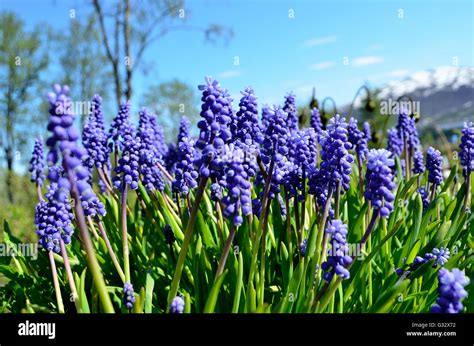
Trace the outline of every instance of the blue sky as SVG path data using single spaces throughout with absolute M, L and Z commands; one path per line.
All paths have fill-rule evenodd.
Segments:
M 339 105 L 349 102 L 360 85 L 367 83 L 371 86 L 379 86 L 393 79 L 401 79 L 416 71 L 452 64 L 455 57 L 460 66 L 473 66 L 473 40 L 474 26 L 473 0 L 459 1 L 335 1 L 285 0 L 275 1 L 223 0 L 219 1 L 195 0 L 187 3 L 186 14 L 189 24 L 204 26 L 210 23 L 219 23 L 233 28 L 234 36 L 228 45 L 205 43 L 202 34 L 186 31 L 173 32 L 154 44 L 147 52 L 145 58 L 156 66 L 148 76 L 138 75 L 134 81 L 138 95 L 150 85 L 176 77 L 192 85 L 202 84 L 205 75 L 210 75 L 220 80 L 222 85 L 229 89 L 235 100 L 240 97 L 239 91 L 248 85 L 253 86 L 261 103 L 280 103 L 287 91 L 294 91 L 300 104 L 309 101 L 313 85 L 317 88 L 317 98 L 332 96 Z M 69 9 L 74 8 L 78 19 L 90 11 L 89 1 L 67 0 L 1 0 L 0 9 L 16 11 L 31 27 L 41 21 L 47 21 L 58 30 L 66 29 L 69 19 Z M 239 59 L 240 65 L 234 66 L 235 56 Z M 346 56 L 348 64 L 343 64 Z

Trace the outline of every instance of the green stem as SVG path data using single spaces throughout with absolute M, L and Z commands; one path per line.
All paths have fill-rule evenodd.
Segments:
M 112 247 L 109 239 L 106 233 L 106 231 L 101 221 L 97 218 L 97 223 L 102 236 L 104 240 L 110 256 L 115 267 L 122 281 L 125 283 L 125 275 L 121 267 L 114 251 Z
M 188 222 L 186 228 L 183 243 L 179 255 L 175 271 L 170 288 L 168 296 L 168 303 L 167 312 L 169 312 L 169 305 L 173 299 L 176 295 L 184 266 L 185 261 L 187 252 L 192 235 L 194 230 L 194 226 L 200 202 L 202 198 L 207 182 L 207 178 L 202 177 L 200 181 L 196 194 L 195 199 Z
M 124 185 L 122 193 L 122 197 L 121 204 L 122 207 L 121 214 L 122 238 L 123 254 L 124 265 L 125 281 L 126 282 L 130 283 L 130 274 L 129 251 L 128 239 L 127 220 L 127 199 L 128 185 L 123 182 Z
M 77 291 L 74 279 L 69 260 L 64 242 L 61 237 L 60 242 L 61 253 L 63 258 L 64 264 L 66 270 L 68 281 L 71 291 L 72 298 L 76 308 L 77 313 L 82 313 L 82 307 L 78 297 Z
M 54 259 L 53 254 L 54 253 L 50 250 L 48 253 L 50 261 L 52 273 L 53 280 L 58 308 L 58 312 L 60 313 L 64 313 L 64 307 L 62 298 L 60 288 L 57 272 L 57 270 Z
M 86 220 L 82 206 L 80 197 L 75 180 L 71 172 L 68 172 L 68 178 L 71 184 L 72 188 L 71 192 L 74 200 L 75 205 L 76 219 L 85 250 L 88 266 L 93 278 L 94 285 L 99 295 L 103 308 L 106 313 L 113 313 L 114 309 L 100 268 L 87 227 Z
M 236 232 L 236 226 L 233 224 L 231 228 L 228 236 L 225 243 L 218 266 L 215 277 L 215 282 L 220 277 L 223 272 L 228 256 L 232 243 L 234 237 Z

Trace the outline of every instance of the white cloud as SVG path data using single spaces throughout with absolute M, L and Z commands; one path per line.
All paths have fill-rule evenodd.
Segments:
M 310 68 L 312 70 L 323 70 L 331 67 L 334 66 L 334 62 L 332 61 L 324 61 L 311 65 Z
M 353 65 L 356 66 L 363 66 L 375 64 L 379 63 L 383 61 L 383 57 L 381 56 L 361 56 L 363 57 L 354 58 L 352 62 Z
M 304 46 L 309 47 L 311 47 L 326 44 L 331 43 L 337 41 L 338 37 L 334 35 L 333 36 L 329 36 L 313 38 L 308 40 L 304 42 Z
M 226 70 L 228 71 L 224 71 L 220 73 L 219 73 L 218 77 L 223 79 L 228 78 L 236 77 L 241 75 L 241 72 L 238 70 Z

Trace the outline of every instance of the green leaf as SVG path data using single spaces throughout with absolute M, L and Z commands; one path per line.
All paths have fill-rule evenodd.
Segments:
M 213 313 L 215 308 L 216 302 L 223 282 L 229 270 L 225 270 L 223 274 L 217 279 L 213 286 L 211 290 L 208 298 L 206 302 L 205 307 L 203 312 L 206 313 Z

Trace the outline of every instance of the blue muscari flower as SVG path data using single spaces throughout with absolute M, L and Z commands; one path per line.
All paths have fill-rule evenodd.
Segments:
M 163 230 L 164 231 L 165 239 L 165 240 L 168 245 L 172 245 L 176 239 L 174 235 L 174 233 L 170 225 L 168 224 L 166 224 Z
M 428 182 L 434 185 L 435 187 L 440 185 L 443 180 L 443 176 L 442 169 L 443 159 L 440 152 L 432 147 L 429 147 L 427 151 L 426 162 L 426 167 L 428 171 Z
M 434 260 L 432 267 L 435 268 L 439 265 L 442 266 L 449 260 L 450 254 L 449 249 L 442 247 L 438 248 L 433 248 L 432 252 L 429 252 L 422 256 L 417 256 L 414 258 L 414 262 L 408 265 L 408 274 L 416 270 L 423 264 L 431 260 Z M 396 271 L 399 276 L 406 272 L 401 268 L 397 268 Z M 406 257 L 403 260 L 404 264 L 406 261 Z
M 234 123 L 235 129 L 234 131 L 235 135 L 233 139 L 236 144 L 242 151 L 244 155 L 244 167 L 250 177 L 254 177 L 259 169 L 256 160 L 256 153 L 258 152 L 259 146 L 263 141 L 262 126 L 259 122 L 259 118 L 257 104 L 257 98 L 255 95 L 254 91 L 251 87 L 247 87 L 244 91 L 241 92 L 242 96 L 239 103 L 239 109 L 236 114 Z
M 178 296 L 174 297 L 170 305 L 170 313 L 175 314 L 182 314 L 184 311 L 185 303 L 182 297 Z
M 71 192 L 71 184 L 75 181 L 81 201 L 81 205 L 92 206 L 97 206 L 97 197 L 88 182 L 90 178 L 90 171 L 83 166 L 83 161 L 87 156 L 87 150 L 78 145 L 79 134 L 73 126 L 74 118 L 71 99 L 68 97 L 69 87 L 54 84 L 54 92 L 48 93 L 50 119 L 48 125 L 48 130 L 52 133 L 46 142 L 50 149 L 47 158 L 48 163 L 50 166 L 58 164 L 60 153 L 63 159 L 62 165 L 66 173 L 64 177 L 51 170 L 48 175 L 49 180 L 53 183 L 57 183 L 58 187 L 55 191 L 54 198 L 61 203 Z
M 347 125 L 344 118 L 338 115 L 330 119 L 327 129 L 323 134 L 321 141 L 321 163 L 317 178 L 322 180 L 322 184 L 329 191 L 335 191 L 338 183 L 341 184 L 342 189 L 346 190 L 349 188 L 350 176 L 352 170 L 351 165 L 354 160 L 352 155 L 347 151 L 353 147 L 348 139 Z
M 180 124 L 177 137 L 177 143 L 181 142 L 181 141 L 184 137 L 189 138 L 190 138 L 189 131 L 190 123 L 187 117 L 185 116 L 183 116 L 180 121 Z
M 90 169 L 95 166 L 99 168 L 105 166 L 109 167 L 109 149 L 107 145 L 107 136 L 105 132 L 102 110 L 102 99 L 99 95 L 95 95 L 92 100 L 92 105 L 90 111 L 83 128 L 82 141 L 83 145 L 87 151 L 88 155 L 84 161 L 85 165 Z
M 416 174 L 420 174 L 424 172 L 425 170 L 423 155 L 421 151 L 420 150 L 416 150 L 414 156 L 414 162 L 413 173 Z
M 280 107 L 275 106 L 275 107 L 269 110 L 270 114 L 269 118 L 269 122 L 264 134 L 264 139 L 262 147 L 260 150 L 260 155 L 263 163 L 268 169 L 273 159 L 274 163 L 274 167 L 270 185 L 269 198 L 273 199 L 280 192 L 280 185 L 282 182 L 284 177 L 285 165 L 284 159 L 288 154 L 289 150 L 288 146 L 289 136 L 289 131 L 286 123 L 287 115 Z
M 31 172 L 31 182 L 35 182 L 38 186 L 42 187 L 45 176 L 43 172 L 44 170 L 43 142 L 42 137 L 38 137 L 35 141 L 34 147 L 31 158 L 29 171 Z
M 142 176 L 143 184 L 146 189 L 163 191 L 165 186 L 162 174 L 157 165 L 159 158 L 155 145 L 156 145 L 156 135 L 155 128 L 153 125 L 152 119 L 154 119 L 153 115 L 149 113 L 147 109 L 143 108 L 139 113 L 139 122 L 138 135 L 140 145 L 139 150 L 139 171 Z
M 161 160 L 166 154 L 168 150 L 165 140 L 164 131 L 162 127 L 157 123 L 156 119 L 156 115 L 152 114 L 151 114 L 149 118 L 149 121 L 152 128 L 153 129 L 154 137 L 153 149 L 156 157 Z
M 268 126 L 270 119 L 273 115 L 274 108 L 271 106 L 267 104 L 262 107 L 262 118 L 261 116 L 262 131 L 265 131 Z
M 393 128 L 388 130 L 387 149 L 389 151 L 395 156 L 400 156 L 403 150 L 403 142 L 400 138 L 398 133 L 396 129 Z
M 295 99 L 295 95 L 291 92 L 285 96 L 285 100 L 283 108 L 283 111 L 287 113 L 287 125 L 291 132 L 292 131 L 298 130 L 298 117 Z
M 465 173 L 469 174 L 470 172 L 474 171 L 474 122 L 464 123 L 462 131 L 461 142 L 459 146 L 460 148 L 460 152 L 459 156 L 460 158 L 461 164 L 465 172 Z
M 300 245 L 300 252 L 302 257 L 304 257 L 306 253 L 307 243 L 307 239 L 304 239 L 302 243 Z
M 46 200 L 44 201 L 40 201 L 36 207 L 35 221 L 36 231 L 39 237 L 39 242 L 40 246 L 48 251 L 60 252 L 60 248 L 59 244 L 61 237 L 66 245 L 70 243 L 73 232 L 72 222 L 73 216 L 68 198 L 64 195 L 62 200 L 58 200 L 54 198 L 55 193 L 58 188 L 58 183 L 53 183 L 47 187 Z
M 132 126 L 130 118 L 130 102 L 129 101 L 125 102 L 121 102 L 119 106 L 119 111 L 112 121 L 110 129 L 109 128 L 108 139 L 109 147 L 117 152 L 122 150 L 124 137 L 128 134 Z
M 439 295 L 435 303 L 431 308 L 431 313 L 459 313 L 463 311 L 464 307 L 462 303 L 462 299 L 468 296 L 468 292 L 464 288 L 470 281 L 461 270 L 455 268 L 450 271 L 444 268 L 441 268 L 438 273 L 438 279 L 439 283 L 438 290 Z
M 140 168 L 139 164 L 140 162 L 140 138 L 135 135 L 135 130 L 130 122 L 123 132 L 124 136 L 122 140 L 122 153 L 115 170 L 116 176 L 113 177 L 113 184 L 115 188 L 123 190 L 128 184 L 132 190 L 138 189 L 138 184 Z
M 199 88 L 202 92 L 202 110 L 200 114 L 203 119 L 198 122 L 198 126 L 200 133 L 195 146 L 202 151 L 201 156 L 195 161 L 199 168 L 199 172 L 200 176 L 215 180 L 221 177 L 224 164 L 220 156 L 224 150 L 227 143 L 231 142 L 232 138 L 232 134 L 229 127 L 232 120 L 232 116 L 231 99 L 226 89 L 222 88 L 217 80 L 213 80 L 209 77 L 206 77 L 206 85 L 200 85 Z
M 352 259 L 348 254 L 348 247 L 346 238 L 347 234 L 347 225 L 339 220 L 331 220 L 326 229 L 326 234 L 331 235 L 330 243 L 331 247 L 328 251 L 328 257 L 326 262 L 322 263 L 321 268 L 325 271 L 323 278 L 326 282 L 330 282 L 335 274 L 339 276 L 343 279 L 347 279 L 350 277 L 350 273 L 347 268 L 352 263 Z
M 321 119 L 320 113 L 318 109 L 318 108 L 315 107 L 311 109 L 311 111 L 310 124 L 312 128 L 314 128 L 316 134 L 318 138 L 322 133 L 323 129 L 323 125 Z
M 367 142 L 371 141 L 372 139 L 372 135 L 370 123 L 366 121 L 366 122 L 363 123 L 363 132 L 366 138 Z
M 123 293 L 124 294 L 123 301 L 127 309 L 132 309 L 136 299 L 135 299 L 133 286 L 132 285 L 132 284 L 128 282 L 124 284 Z
M 427 209 L 430 203 L 429 198 L 429 192 L 423 187 L 421 187 L 417 189 L 418 195 L 419 193 L 422 199 L 423 207 L 424 212 Z
M 224 170 L 224 175 L 219 184 L 224 187 L 227 192 L 223 196 L 222 201 L 224 208 L 223 215 L 232 220 L 233 224 L 237 226 L 241 225 L 243 221 L 242 215 L 249 215 L 251 211 L 251 185 L 249 181 L 249 177 L 244 167 L 242 159 L 236 158 L 228 162 Z
M 177 157 L 177 162 L 175 168 L 175 178 L 172 184 L 172 191 L 175 193 L 179 193 L 188 194 L 190 190 L 196 187 L 197 183 L 198 173 L 194 166 L 195 156 L 194 141 L 186 137 L 182 137 L 178 144 Z
M 177 145 L 174 143 L 169 143 L 167 146 L 167 150 L 165 156 L 164 154 L 163 158 L 164 165 L 168 173 L 173 174 L 174 172 L 177 158 L 178 150 Z
M 418 133 L 416 127 L 414 118 L 408 115 L 407 110 L 402 110 L 399 115 L 398 122 L 396 127 L 397 129 L 398 135 L 402 143 L 402 147 L 403 147 L 406 139 L 407 148 L 411 153 L 419 144 L 419 140 Z
M 371 203 L 372 207 L 376 210 L 380 211 L 380 215 L 385 218 L 393 211 L 393 202 L 395 197 L 392 192 L 395 186 L 393 179 L 393 171 L 394 161 L 391 157 L 390 152 L 384 149 L 373 149 L 369 151 L 367 163 L 366 180 L 366 188 L 364 195 Z
M 368 150 L 367 138 L 365 134 L 361 131 L 358 128 L 357 120 L 351 116 L 349 123 L 347 127 L 348 135 L 348 139 L 357 153 L 361 160 L 365 160 Z

